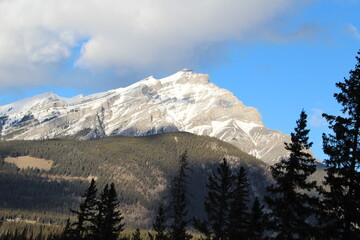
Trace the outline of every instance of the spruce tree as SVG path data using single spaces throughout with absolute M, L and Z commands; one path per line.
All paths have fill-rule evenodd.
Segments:
M 329 128 L 333 131 L 333 134 L 323 134 L 323 146 L 324 152 L 330 157 L 325 161 L 327 174 L 324 184 L 329 187 L 329 191 L 323 191 L 325 209 L 328 214 L 326 233 L 330 233 L 335 239 L 360 239 L 360 230 L 359 232 L 360 221 L 360 132 L 360 50 L 357 57 L 357 63 L 354 70 L 351 70 L 349 79 L 344 78 L 344 82 L 339 82 L 335 85 L 342 91 L 339 93 L 335 93 L 334 97 L 342 107 L 343 116 L 335 116 L 323 114 L 329 124 Z
M 164 207 L 161 203 L 158 209 L 157 215 L 153 224 L 153 229 L 156 233 L 155 237 L 151 234 L 149 232 L 149 238 L 153 240 L 167 240 L 168 238 L 168 237 L 165 231 L 166 229 L 165 221 L 166 222 Z
M 260 202 L 257 196 L 254 201 L 252 206 L 251 211 L 249 218 L 249 223 L 248 227 L 247 236 L 249 240 L 260 240 L 265 239 L 264 235 L 266 228 L 266 219 L 265 215 L 263 211 L 264 207 Z
M 83 202 L 80 203 L 80 206 L 78 211 L 74 210 L 69 210 L 73 213 L 77 215 L 77 221 L 72 224 L 72 226 L 74 226 L 72 233 L 74 235 L 75 239 L 84 239 L 86 235 L 90 232 L 92 224 L 96 214 L 97 198 L 96 199 L 97 190 L 96 186 L 95 181 L 96 180 L 92 179 L 89 187 L 88 188 L 82 196 L 84 198 Z
M 228 240 L 238 240 L 247 239 L 248 219 L 248 208 L 247 203 L 249 199 L 249 193 L 248 188 L 249 186 L 246 175 L 245 170 L 242 166 L 238 172 L 235 178 L 235 184 L 234 189 L 230 203 L 229 221 L 229 225 L 227 231 Z
M 213 235 L 213 239 L 216 240 L 225 239 L 227 235 L 227 230 L 229 222 L 229 215 L 232 187 L 233 176 L 229 165 L 225 158 L 224 158 L 217 169 L 209 176 L 207 187 L 209 191 L 205 201 L 205 209 L 209 223 L 210 231 Z
M 171 191 L 171 206 L 173 213 L 172 220 L 172 224 L 170 225 L 170 229 L 169 233 L 170 235 L 170 239 L 175 240 L 188 240 L 193 237 L 185 231 L 190 220 L 187 219 L 188 213 L 187 207 L 188 203 L 188 196 L 187 187 L 189 183 L 189 177 L 188 173 L 189 169 L 187 158 L 187 151 L 180 156 L 179 163 L 180 167 L 178 173 L 174 178 L 172 182 Z
M 316 197 L 310 197 L 306 192 L 314 190 L 316 186 L 316 182 L 308 180 L 308 177 L 314 173 L 316 169 L 315 160 L 308 151 L 313 144 L 309 141 L 307 125 L 307 114 L 302 110 L 294 133 L 291 133 L 291 143 L 285 143 L 285 147 L 290 153 L 289 158 L 285 158 L 271 167 L 271 171 L 275 184 L 267 188 L 269 195 L 265 198 L 271 212 L 269 228 L 274 234 L 273 238 L 281 240 L 294 239 L 311 239 L 313 232 L 313 227 L 309 220 L 314 213 L 314 205 L 316 202 Z
M 106 184 L 100 196 L 100 199 L 98 203 L 98 210 L 97 215 L 94 220 L 93 238 L 97 240 L 116 240 L 119 234 L 124 230 L 124 226 L 122 214 L 118 209 L 119 205 L 117 198 L 117 194 L 113 182 L 110 187 Z

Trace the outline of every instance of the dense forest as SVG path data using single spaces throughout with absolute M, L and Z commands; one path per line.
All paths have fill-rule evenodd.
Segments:
M 215 139 L 187 134 L 168 134 L 143 138 L 123 138 L 117 137 L 88 141 L 76 141 L 66 140 L 1 142 L 1 182 L 0 186 L 1 196 L 1 225 L 0 239 L 95 239 L 99 240 L 128 239 L 185 240 L 196 238 L 212 240 L 259 239 L 332 239 L 337 240 L 360 239 L 360 85 L 360 52 L 358 52 L 357 63 L 349 78 L 336 84 L 340 91 L 333 95 L 342 108 L 342 114 L 338 116 L 323 114 L 328 123 L 331 134 L 323 134 L 323 148 L 328 157 L 324 162 L 325 175 L 323 179 L 316 177 L 318 164 L 309 151 L 312 145 L 307 126 L 307 115 L 303 109 L 291 135 L 291 141 L 283 145 L 291 154 L 269 168 L 264 163 L 241 152 L 236 148 Z M 21 169 L 5 161 L 7 156 L 31 156 L 53 160 L 51 170 Z M 130 234 L 125 234 L 128 224 L 134 226 L 151 229 L 142 233 L 138 227 Z M 25 215 L 26 211 L 37 212 L 35 220 L 26 217 L 27 222 L 19 216 Z M 21 229 L 11 230 L 11 221 L 27 225 Z M 58 223 L 50 219 L 49 211 L 58 217 Z M 135 212 L 134 207 L 142 214 L 135 216 L 126 213 Z M 39 201 L 34 205 L 25 205 L 27 201 L 37 202 L 33 198 Z M 30 224 L 31 220 L 42 224 Z M 78 177 L 70 180 L 63 177 Z M 35 197 L 31 192 L 39 193 Z M 146 216 L 146 221 L 139 216 Z M 161 146 L 155 150 L 154 145 Z
M 221 159 L 225 157 L 229 158 L 234 168 L 244 166 L 251 174 L 251 183 L 254 189 L 253 196 L 265 194 L 266 183 L 270 180 L 269 167 L 261 161 L 242 152 L 232 145 L 213 138 L 184 133 L 171 133 L 159 135 L 135 138 L 125 137 L 112 137 L 87 141 L 71 140 L 15 141 L 0 141 L 0 182 L 0 191 L 7 194 L 0 195 L 0 214 L 7 219 L 14 219 L 19 218 L 42 223 L 50 223 L 64 224 L 69 215 L 68 208 L 74 208 L 80 202 L 80 196 L 92 178 L 96 179 L 99 188 L 103 188 L 106 183 L 114 182 L 122 209 L 127 220 L 127 226 L 144 228 L 149 227 L 156 211 L 158 202 L 171 190 L 167 187 L 176 171 L 176 163 L 179 156 L 186 150 L 189 158 L 189 164 L 192 169 L 192 180 L 188 190 L 195 196 L 191 200 L 193 215 L 200 217 L 204 214 L 201 205 L 206 192 L 204 188 L 208 172 L 212 170 Z M 22 169 L 4 160 L 9 156 L 13 157 L 22 156 L 30 156 L 54 161 L 50 170 L 43 170 L 26 168 Z

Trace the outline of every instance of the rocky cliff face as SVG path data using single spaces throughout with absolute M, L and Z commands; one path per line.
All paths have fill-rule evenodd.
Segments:
M 184 70 L 163 79 L 147 78 L 128 87 L 91 95 L 85 97 L 81 95 L 71 98 L 62 98 L 53 93 L 47 93 L 39 95 L 0 107 L 0 137 L 7 140 L 16 139 L 48 139 L 69 136 L 81 139 L 88 139 L 114 135 L 140 136 L 165 132 L 185 131 L 200 135 L 212 136 L 233 144 L 246 152 L 271 164 L 287 154 L 284 148 L 284 142 L 290 140 L 289 136 L 275 130 L 270 130 L 265 127 L 257 109 L 245 106 L 229 91 L 220 88 L 210 82 L 208 75 Z

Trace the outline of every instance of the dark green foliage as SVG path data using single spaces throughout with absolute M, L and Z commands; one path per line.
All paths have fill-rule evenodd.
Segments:
M 69 207 L 81 213 L 81 195 L 89 186 L 86 180 L 89 176 L 97 177 L 97 187 L 103 188 L 110 177 L 118 187 L 119 199 L 122 209 L 128 213 L 135 208 L 123 209 L 130 205 L 140 204 L 139 214 L 144 206 L 150 212 L 157 209 L 156 204 L 159 198 L 166 196 L 167 192 L 161 192 L 154 196 L 153 191 L 156 187 L 173 178 L 174 175 L 179 176 L 176 153 L 188 150 L 189 167 L 195 171 L 186 172 L 192 180 L 189 184 L 189 189 L 196 199 L 187 199 L 199 203 L 188 212 L 186 208 L 179 212 L 190 213 L 183 219 L 188 226 L 188 220 L 196 214 L 203 212 L 200 206 L 203 202 L 203 198 L 206 194 L 205 185 L 209 170 L 213 170 L 217 164 L 218 160 L 228 155 L 238 158 L 241 163 L 251 174 L 251 184 L 258 192 L 262 193 L 267 177 L 265 164 L 251 156 L 245 154 L 235 147 L 214 138 L 197 136 L 186 133 L 172 133 L 153 136 L 136 138 L 120 137 L 113 137 L 87 141 L 62 140 L 30 141 L 0 141 L 0 191 L 7 194 L 0 194 L 0 213 L 8 219 L 20 218 L 26 220 L 34 220 L 38 223 L 65 225 Z M 21 170 L 11 164 L 3 162 L 3 158 L 8 156 L 30 156 L 54 160 L 54 164 L 50 171 L 34 169 Z M 4 224 L 0 230 L 16 229 Z M 131 173 L 132 178 L 124 177 L 124 173 Z M 104 215 L 97 215 L 101 224 Z M 153 215 L 149 214 L 143 218 L 151 219 Z M 76 215 L 71 221 L 76 222 L 79 220 Z M 103 206 L 98 205 L 96 214 L 100 208 L 103 212 Z M 83 177 L 72 181 L 71 177 Z M 141 227 L 151 227 L 144 223 Z M 73 226 L 69 230 L 74 230 L 77 226 Z M 137 184 L 140 179 L 142 184 Z M 85 221 L 85 226 L 90 222 Z M 164 182 L 158 180 L 164 178 Z M 140 192 L 134 190 L 140 188 Z M 170 222 L 174 226 L 175 222 Z M 179 230 L 187 229 L 183 227 Z
M 49 181 L 49 179 L 41 177 L 35 170 L 26 170 L 15 173 L 1 172 L 2 168 L 0 166 L 0 192 L 5 194 L 0 194 L 0 209 L 4 208 L 9 209 L 21 209 L 33 212 L 41 212 L 45 211 L 54 213 L 63 214 L 67 213 L 68 209 L 74 207 L 76 203 L 74 202 L 73 195 L 80 195 L 83 190 L 84 190 L 86 182 L 80 181 L 66 181 L 62 180 L 56 181 Z
M 317 199 L 308 195 L 307 191 L 315 190 L 316 182 L 308 180 L 308 177 L 316 171 L 315 160 L 308 151 L 312 144 L 309 140 L 308 134 L 310 130 L 306 129 L 307 123 L 307 115 L 302 111 L 296 127 L 295 132 L 291 134 L 291 143 L 285 143 L 285 148 L 290 151 L 290 155 L 289 159 L 283 159 L 278 163 L 271 167 L 271 172 L 276 184 L 268 187 L 269 194 L 265 199 L 271 211 L 270 223 L 269 226 L 271 231 L 274 232 L 274 239 L 284 240 L 289 239 L 310 239 L 313 234 L 313 227 L 310 220 L 315 211 L 314 207 Z
M 155 236 L 150 233 L 148 234 L 150 239 L 153 240 L 167 240 L 169 239 L 166 232 L 166 221 L 164 208 L 163 204 L 160 204 L 155 220 L 152 226 L 154 231 L 156 232 Z
M 251 177 L 250 182 L 259 194 L 265 193 L 265 184 L 268 178 L 266 170 L 266 164 L 242 152 L 234 146 L 214 138 L 193 135 L 188 133 L 169 133 L 159 135 L 135 138 L 125 137 L 112 137 L 87 141 L 62 140 L 20 141 L 0 141 L 0 192 L 8 194 L 0 194 L 0 211 L 14 209 L 25 211 L 54 213 L 63 215 L 62 224 L 68 217 L 68 209 L 79 206 L 80 196 L 88 186 L 88 177 L 97 177 L 97 187 L 102 190 L 107 182 L 114 181 L 119 195 L 119 200 L 126 215 L 128 225 L 134 227 L 141 226 L 145 228 L 151 228 L 151 219 L 155 214 L 158 200 L 169 194 L 167 189 L 159 191 L 161 185 L 170 181 L 177 172 L 177 153 L 188 150 L 189 163 L 194 171 L 189 173 L 192 179 L 188 191 L 197 198 L 190 199 L 193 208 L 189 216 L 203 217 L 203 200 L 207 193 L 204 187 L 207 180 L 207 173 L 214 168 L 215 164 L 226 155 L 236 157 L 246 169 L 251 169 Z M 29 156 L 54 160 L 53 167 L 48 171 L 33 169 L 19 169 L 15 165 L 3 162 L 4 157 Z M 138 220 L 139 212 L 133 212 L 142 209 L 133 207 L 138 204 L 151 212 L 143 216 Z M 124 172 L 131 174 L 132 178 L 124 177 Z
M 73 210 L 70 211 L 75 214 L 77 218 L 77 222 L 76 220 L 72 225 L 74 226 L 73 233 L 76 239 L 80 239 L 79 240 L 84 238 L 84 236 L 88 235 L 91 229 L 91 226 L 95 217 L 97 204 L 98 204 L 98 201 L 96 197 L 97 191 L 96 185 L 94 179 L 92 179 L 89 187 L 88 188 L 82 196 L 84 199 L 80 204 L 79 211 Z
M 238 172 L 235 177 L 235 185 L 232 194 L 230 202 L 229 220 L 228 224 L 227 233 L 228 240 L 238 240 L 247 239 L 247 230 L 249 226 L 248 217 L 249 219 L 247 202 L 249 201 L 249 192 L 248 188 L 249 186 L 244 168 L 241 166 Z
M 61 239 L 75 240 L 79 240 L 83 239 L 88 240 L 116 240 L 121 232 L 124 230 L 124 223 L 122 223 L 123 219 L 122 215 L 118 209 L 119 205 L 117 198 L 117 194 L 113 182 L 110 186 L 106 184 L 98 199 L 96 195 L 96 185 L 94 180 L 92 180 L 90 185 L 83 195 L 84 201 L 80 203 L 80 211 L 71 211 L 76 214 L 76 222 L 70 225 L 70 220 L 67 221 L 64 231 L 61 235 Z
M 357 63 L 354 70 L 351 70 L 349 79 L 344 78 L 344 82 L 339 82 L 335 85 L 342 91 L 333 95 L 342 107 L 343 116 L 335 116 L 323 114 L 329 124 L 329 128 L 333 131 L 333 134 L 323 135 L 323 146 L 324 152 L 330 157 L 325 161 L 327 174 L 324 184 L 329 187 L 329 191 L 323 191 L 324 205 L 326 213 L 325 226 L 325 237 L 332 239 L 360 239 L 360 233 L 359 229 L 360 223 L 360 162 L 360 67 L 360 52 L 358 52 Z
M 210 231 L 213 235 L 213 239 L 218 240 L 225 239 L 227 231 L 227 227 L 229 223 L 229 218 L 230 204 L 232 196 L 232 190 L 233 178 L 231 170 L 229 165 L 225 158 L 220 165 L 209 177 L 207 187 L 209 190 L 208 195 L 205 201 L 205 211 L 206 211 L 210 229 Z
M 93 233 L 94 239 L 99 240 L 116 240 L 120 232 L 124 231 L 124 226 L 123 219 L 122 215 L 118 209 L 119 203 L 117 199 L 117 195 L 113 182 L 110 187 L 106 184 L 103 191 L 100 195 L 100 200 L 99 198 L 97 213 L 93 222 L 94 224 Z
M 207 220 L 203 221 L 194 218 L 194 227 L 204 235 L 206 239 L 220 239 L 236 240 L 247 239 L 247 230 L 249 227 L 248 217 L 249 219 L 248 206 L 247 206 L 249 199 L 249 185 L 245 171 L 245 169 L 241 166 L 235 176 L 232 173 L 232 171 L 226 159 L 223 160 L 215 171 L 212 172 L 208 179 L 209 181 L 207 185 L 209 192 L 204 204 L 207 215 Z
M 265 206 L 261 205 L 261 204 L 257 196 L 254 201 L 252 206 L 251 211 L 249 218 L 247 236 L 249 240 L 260 240 L 265 239 L 264 234 L 266 230 L 266 226 L 267 222 L 265 215 L 263 211 Z
M 171 189 L 171 198 L 170 205 L 172 212 L 173 210 L 172 217 L 172 222 L 170 226 L 169 231 L 170 239 L 175 240 L 188 240 L 192 238 L 192 236 L 186 232 L 188 223 L 189 223 L 188 216 L 188 210 L 187 208 L 189 203 L 188 196 L 188 192 L 187 188 L 189 184 L 189 168 L 187 152 L 186 151 L 180 156 L 179 163 L 179 168 L 178 172 L 174 178 L 172 182 Z

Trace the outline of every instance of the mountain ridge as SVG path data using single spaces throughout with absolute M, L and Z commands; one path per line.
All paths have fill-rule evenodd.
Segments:
M 166 78 L 156 79 L 151 76 L 124 88 L 120 88 L 86 96 L 80 95 L 70 98 L 60 97 L 52 92 L 45 93 L 2 106 L 0 106 L 0 138 L 6 140 L 25 139 L 23 140 L 71 137 L 79 139 L 89 139 L 115 135 L 134 136 L 141 136 L 158 133 L 183 131 L 201 135 L 212 136 L 230 143 L 244 151 L 271 164 L 277 161 L 282 157 L 288 156 L 283 143 L 290 141 L 290 137 L 279 131 L 267 129 L 262 120 L 259 111 L 255 108 L 246 106 L 229 91 L 221 88 L 210 82 L 210 77 L 205 74 L 195 73 L 189 70 L 182 70 Z

